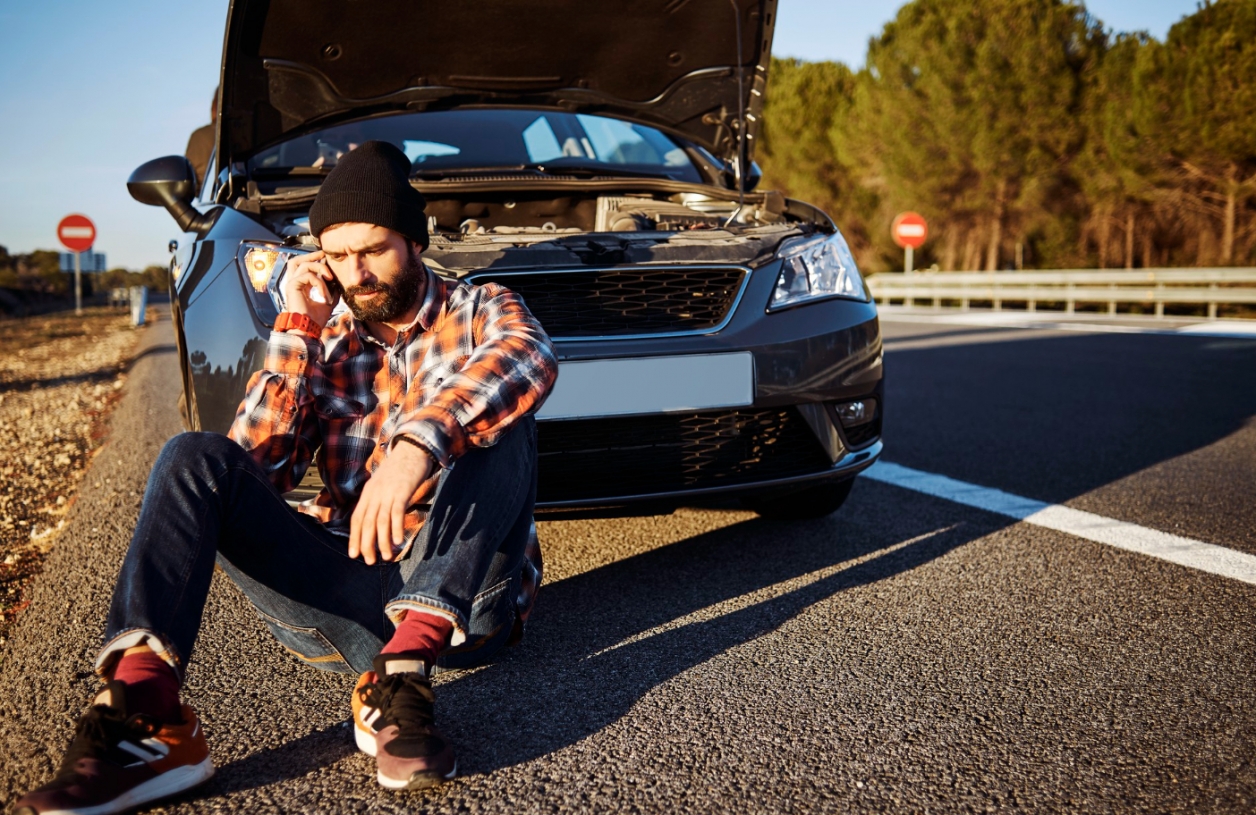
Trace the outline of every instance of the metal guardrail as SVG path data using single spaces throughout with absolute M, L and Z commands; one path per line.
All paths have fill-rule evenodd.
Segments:
M 921 300 L 930 301 L 934 308 L 941 308 L 944 301 L 958 302 L 960 309 L 969 309 L 972 301 L 988 301 L 994 310 L 1001 309 L 1005 301 L 1024 303 L 1029 311 L 1034 311 L 1040 302 L 1065 303 L 1065 313 L 1073 313 L 1077 303 L 1106 304 L 1108 313 L 1116 314 L 1118 304 L 1153 305 L 1155 316 L 1163 318 L 1165 304 L 1206 304 L 1209 319 L 1216 319 L 1218 304 L 1256 305 L 1256 268 L 1179 268 L 1175 269 L 1108 270 L 1042 270 L 1038 271 L 881 273 L 868 277 L 869 288 L 878 303 L 887 304 L 898 301 L 911 306 Z

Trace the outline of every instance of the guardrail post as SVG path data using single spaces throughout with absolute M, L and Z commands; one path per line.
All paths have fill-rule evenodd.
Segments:
M 144 314 L 146 314 L 148 309 L 148 286 L 131 286 L 131 320 L 131 324 L 137 327 L 144 324 Z
M 147 286 L 131 286 L 129 292 L 130 306 L 133 326 L 137 327 L 145 325 L 145 321 L 147 305 Z
M 1115 284 L 1109 284 L 1109 291 L 1108 314 L 1114 316 L 1117 312 L 1117 304 L 1116 300 L 1117 294 L 1117 288 Z
M 1217 301 L 1210 301 L 1207 305 L 1207 315 L 1208 319 L 1213 320 L 1217 319 Z M 1218 288 L 1217 284 L 1214 282 L 1209 285 L 1210 292 L 1215 292 Z
M 1155 288 L 1155 301 L 1154 316 L 1157 318 L 1164 318 L 1164 303 L 1162 296 L 1164 292 L 1164 288 L 1163 284 L 1157 284 Z
M 1075 303 L 1074 298 L 1075 286 L 1071 281 L 1067 285 L 1066 308 L 1066 313 L 1071 314 L 1075 313 Z

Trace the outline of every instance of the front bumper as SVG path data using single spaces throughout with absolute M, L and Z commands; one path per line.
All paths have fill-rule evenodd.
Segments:
M 784 490 L 814 481 L 851 478 L 880 456 L 880 425 L 883 410 L 882 351 L 879 327 L 874 305 L 842 300 L 822 301 L 770 315 L 753 304 L 767 301 L 766 290 L 755 297 L 754 283 L 773 282 L 774 276 L 758 272 L 737 316 L 718 334 L 663 339 L 556 343 L 560 361 L 649 357 L 667 354 L 751 353 L 754 361 L 753 403 L 686 413 L 538 421 L 539 469 L 538 509 L 549 510 L 628 505 L 685 506 L 719 496 L 744 496 Z M 878 401 L 875 423 L 851 429 L 842 428 L 833 407 L 837 403 L 871 397 Z
M 537 501 L 536 507 L 539 511 L 611 507 L 639 504 L 657 508 L 671 509 L 676 507 L 703 503 L 714 498 L 736 498 L 767 493 L 773 491 L 784 491 L 828 480 L 843 480 L 854 477 L 877 461 L 882 451 L 882 442 L 878 440 L 863 449 L 847 453 L 830 467 L 821 471 L 761 480 L 745 483 L 660 492 L 646 492 L 597 498 Z

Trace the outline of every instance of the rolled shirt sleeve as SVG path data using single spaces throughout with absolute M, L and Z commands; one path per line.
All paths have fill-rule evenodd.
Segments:
M 444 380 L 439 387 L 424 394 L 417 386 L 408 391 L 393 438 L 407 436 L 425 449 L 444 467 L 448 467 L 470 447 L 490 447 L 520 419 L 541 407 L 557 379 L 558 367 L 552 343 L 521 297 L 496 283 L 467 289 L 469 301 L 446 319 L 470 320 L 473 350 L 460 371 Z

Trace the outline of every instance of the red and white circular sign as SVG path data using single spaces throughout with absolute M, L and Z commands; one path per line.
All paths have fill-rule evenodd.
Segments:
M 57 229 L 58 238 L 63 245 L 72 252 L 85 252 L 93 246 L 96 236 L 96 230 L 92 221 L 82 214 L 71 214 L 62 219 L 59 223 Z
M 893 239 L 900 248 L 919 249 L 926 241 L 928 233 L 926 221 L 921 215 L 911 211 L 901 213 L 895 217 L 891 229 Z

